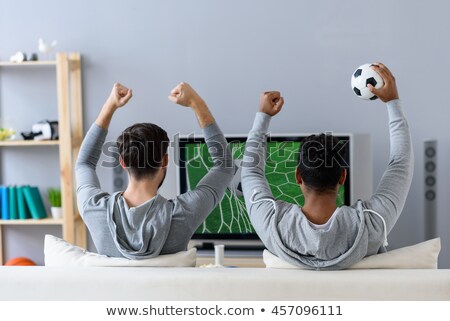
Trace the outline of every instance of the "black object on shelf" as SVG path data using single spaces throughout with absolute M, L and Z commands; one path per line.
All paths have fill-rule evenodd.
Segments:
M 22 137 L 26 140 L 56 140 L 59 138 L 59 134 L 58 121 L 52 121 L 44 120 L 33 125 L 31 131 L 27 132 L 21 132 Z

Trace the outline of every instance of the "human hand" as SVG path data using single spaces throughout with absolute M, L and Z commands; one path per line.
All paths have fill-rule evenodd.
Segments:
M 109 97 L 108 98 L 105 104 L 108 108 L 117 109 L 125 105 L 132 97 L 132 90 L 126 87 L 119 83 L 115 83 Z
M 205 107 L 206 105 L 203 100 L 191 86 L 188 83 L 182 82 L 174 88 L 170 93 L 168 97 L 169 100 L 175 103 L 186 107 L 190 107 L 194 109 L 197 108 Z
M 374 63 L 371 67 L 374 71 L 378 72 L 384 81 L 384 85 L 381 89 L 377 89 L 370 84 L 367 85 L 370 91 L 376 95 L 380 100 L 386 103 L 392 100 L 399 99 L 399 97 L 395 78 L 391 72 L 386 66 L 381 63 Z
M 279 113 L 284 103 L 284 99 L 278 91 L 267 91 L 269 92 L 265 92 L 260 95 L 260 100 L 259 111 L 267 114 L 271 116 L 274 116 Z
M 131 99 L 132 95 L 132 90 L 124 86 L 119 83 L 115 83 L 109 97 L 104 104 L 101 110 L 99 115 L 96 120 L 96 124 L 102 128 L 108 129 L 113 115 L 117 109 L 123 106 Z

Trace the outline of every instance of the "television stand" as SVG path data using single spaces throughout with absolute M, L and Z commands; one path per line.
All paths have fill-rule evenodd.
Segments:
M 265 248 L 263 244 L 225 244 L 225 252 L 228 251 L 263 251 Z M 199 251 L 214 251 L 215 242 L 203 242 L 194 246 Z
M 220 244 L 224 244 L 224 267 L 265 267 L 262 257 L 262 253 L 265 248 L 262 243 L 255 242 L 247 244 L 245 242 L 232 244 L 226 242 L 215 241 L 217 242 L 201 242 L 194 245 L 197 250 L 197 267 L 204 265 L 215 264 L 215 260 L 214 245 Z

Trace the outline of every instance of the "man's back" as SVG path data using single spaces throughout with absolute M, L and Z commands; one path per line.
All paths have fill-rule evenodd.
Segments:
M 146 153 L 147 160 L 156 154 L 146 149 L 149 142 L 155 142 L 144 133 L 157 133 L 157 137 L 167 137 L 164 130 L 153 124 L 137 124 L 128 128 L 127 133 L 119 137 L 120 162 L 129 173 L 130 182 L 126 191 L 109 194 L 102 191 L 96 172 L 96 168 L 107 133 L 109 123 L 116 108 L 110 108 L 110 100 L 117 99 L 110 97 L 96 121 L 89 130 L 82 144 L 76 166 L 78 208 L 91 234 L 98 252 L 105 255 L 135 259 L 142 259 L 185 250 L 192 235 L 222 198 L 234 172 L 231 153 L 223 134 L 203 101 L 188 84 L 182 83 L 172 91 L 171 100 L 180 104 L 193 106 L 215 165 L 199 183 L 195 189 L 179 196 L 173 200 L 168 200 L 156 193 L 164 179 L 168 160 L 166 151 L 156 150 L 160 158 L 155 160 L 153 166 L 142 165 L 140 156 Z M 113 90 L 112 95 L 117 96 L 117 84 Z M 132 149 L 136 146 L 142 147 L 142 150 Z M 124 93 L 132 91 L 125 88 Z
M 280 106 L 276 111 L 276 103 L 265 112 L 258 112 L 248 139 L 244 159 L 247 165 L 242 167 L 242 182 L 244 195 L 251 221 L 260 238 L 272 253 L 293 264 L 313 269 L 339 269 L 351 266 L 366 256 L 385 251 L 386 238 L 402 211 L 412 179 L 413 169 L 412 144 L 408 125 L 402 111 L 396 90 L 395 80 L 390 73 L 385 75 L 385 90 L 391 90 L 387 105 L 391 143 L 390 161 L 376 192 L 369 200 L 357 202 L 351 206 L 344 206 L 328 214 L 328 222 L 323 225 L 313 225 L 304 213 L 305 207 L 300 208 L 296 205 L 275 200 L 264 176 L 266 151 L 266 135 L 271 117 L 279 112 Z M 311 217 L 320 217 L 321 213 L 311 211 L 307 214 Z M 320 208 L 322 204 L 314 204 L 307 209 Z M 384 92 L 380 92 L 382 100 Z

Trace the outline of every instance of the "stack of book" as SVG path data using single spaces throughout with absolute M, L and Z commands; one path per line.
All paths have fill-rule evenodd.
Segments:
M 31 218 L 36 219 L 47 218 L 47 213 L 40 193 L 38 187 L 25 185 L 26 186 L 0 186 L 0 204 L 1 220 L 27 219 Z

